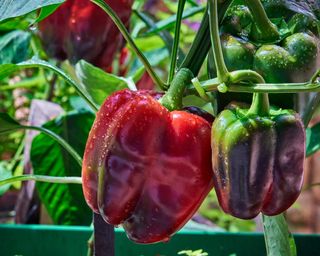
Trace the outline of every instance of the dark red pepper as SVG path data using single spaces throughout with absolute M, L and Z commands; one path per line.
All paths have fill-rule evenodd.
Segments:
M 137 243 L 153 243 L 167 240 L 191 218 L 213 186 L 213 176 L 211 164 L 211 153 L 210 142 L 211 124 L 201 117 L 182 111 L 174 111 L 170 112 L 151 96 L 145 93 L 123 90 L 115 93 L 106 100 L 99 111 L 88 139 L 83 162 L 82 174 L 84 195 L 89 205 L 95 212 L 100 213 L 107 222 L 114 225 L 122 224 L 129 238 Z
M 104 69 L 108 68 L 111 64 L 116 53 L 124 45 L 124 41 L 118 29 L 107 15 L 101 8 L 87 0 L 68 0 L 58 8 L 55 12 L 40 23 L 39 26 L 40 36 L 43 42 L 45 48 L 50 56 L 62 60 L 68 59 L 75 64 L 78 60 L 83 59 L 95 65 Z M 134 0 L 105 0 L 119 16 L 124 24 L 128 26 L 131 13 L 131 7 Z

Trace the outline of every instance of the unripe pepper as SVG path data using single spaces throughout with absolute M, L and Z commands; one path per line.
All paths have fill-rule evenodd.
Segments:
M 260 212 L 266 215 L 277 215 L 289 208 L 295 202 L 301 191 L 303 179 L 303 169 L 305 154 L 305 132 L 303 124 L 298 114 L 291 110 L 273 110 L 263 115 L 247 109 L 243 109 L 236 105 L 232 105 L 227 109 L 222 111 L 213 124 L 212 133 L 212 143 L 214 179 L 215 188 L 220 205 L 225 212 L 242 219 L 255 218 Z
M 167 240 L 191 218 L 213 186 L 210 139 L 211 124 L 201 117 L 184 111 L 174 111 L 170 112 L 153 97 L 145 92 L 135 92 L 128 90 L 121 90 L 108 97 L 98 112 L 92 129 L 89 136 L 84 156 L 82 174 L 84 195 L 89 206 L 96 212 L 101 214 L 105 221 L 113 225 L 122 225 L 130 239 L 138 243 L 153 243 Z
M 83 59 L 101 68 L 106 69 L 110 66 L 117 51 L 120 50 L 124 43 L 122 36 L 116 26 L 102 9 L 88 0 L 67 0 L 51 15 L 39 23 L 39 32 L 44 46 L 49 56 L 62 60 L 68 59 L 75 64 L 78 60 Z M 118 15 L 124 24 L 128 26 L 131 13 L 131 7 L 134 0 L 105 0 Z

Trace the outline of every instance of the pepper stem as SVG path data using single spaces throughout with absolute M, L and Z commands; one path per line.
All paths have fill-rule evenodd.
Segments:
M 170 84 L 171 81 L 173 80 L 176 69 L 177 58 L 179 46 L 180 34 L 181 23 L 183 14 L 184 7 L 186 2 L 186 0 L 179 0 L 178 3 L 178 8 L 176 21 L 174 37 L 174 41 L 171 54 L 172 54 L 171 58 L 171 62 L 170 66 L 168 82 Z
M 266 93 L 254 93 L 252 103 L 249 110 L 247 114 L 249 115 L 253 115 L 266 116 L 269 114 L 270 107 L 268 94 Z
M 187 85 L 190 84 L 193 77 L 193 74 L 189 69 L 183 68 L 179 70 L 179 71 L 174 78 L 168 90 L 164 96 L 159 100 L 162 105 L 166 107 L 169 111 L 171 111 L 182 108 L 182 99 Z
M 245 0 L 246 3 L 250 10 L 253 17 L 255 23 L 259 31 L 259 38 L 256 39 L 265 42 L 271 42 L 279 38 L 279 32 L 278 32 L 276 27 L 269 19 L 260 0 Z
M 221 45 L 219 30 L 218 11 L 218 7 L 217 0 L 209 0 L 209 11 L 208 9 L 210 20 L 210 33 L 212 48 L 213 50 L 215 63 L 217 71 L 217 76 L 220 82 L 223 83 L 227 82 L 227 81 L 229 77 L 229 73 L 225 63 Z

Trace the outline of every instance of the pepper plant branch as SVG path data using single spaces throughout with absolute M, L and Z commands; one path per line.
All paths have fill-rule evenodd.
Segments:
M 81 177 L 59 177 L 40 175 L 20 175 L 22 176 L 17 176 L 2 180 L 0 180 L 0 187 L 6 185 L 6 184 L 10 184 L 21 181 L 29 181 L 31 180 L 39 182 L 57 183 L 66 184 L 82 184 L 82 180 Z
M 269 19 L 260 0 L 245 0 L 245 2 L 249 8 L 253 17 L 255 23 L 259 31 L 259 36 L 261 40 L 267 42 L 271 42 L 279 38 L 280 35 L 275 26 Z
M 116 25 L 127 42 L 136 54 L 145 67 L 148 73 L 152 79 L 154 83 L 160 87 L 162 89 L 166 89 L 167 85 L 163 83 L 156 73 L 155 73 L 148 60 L 137 46 L 124 25 L 118 16 L 106 2 L 102 0 L 92 0 L 90 1 L 102 8 L 108 15 L 113 21 L 115 25 Z
M 217 0 L 209 0 L 209 10 L 208 8 L 209 18 L 210 22 L 209 23 L 210 30 L 211 46 L 214 54 L 214 58 L 217 71 L 217 75 L 218 79 L 221 83 L 223 83 L 227 82 L 229 77 L 229 73 L 225 63 L 221 45 L 221 43 L 219 31 L 218 10 Z
M 9 129 L 4 132 L 3 133 L 21 129 L 32 130 L 36 130 L 44 133 L 53 139 L 63 147 L 76 161 L 81 168 L 82 166 L 82 159 L 79 155 L 65 140 L 55 133 L 43 127 L 31 126 L 20 126 L 18 127 Z
M 254 73 L 250 70 L 242 70 L 240 71 L 236 71 L 230 72 L 230 81 L 233 81 L 228 84 L 228 91 L 232 92 L 253 93 L 287 93 L 310 92 L 320 92 L 320 82 L 318 79 L 314 79 L 315 75 L 311 80 L 307 82 L 301 83 L 262 83 L 262 81 L 259 82 L 260 77 Z M 200 81 L 201 86 L 204 90 L 208 92 L 213 91 L 217 91 L 220 83 L 218 78 L 208 80 L 204 81 Z M 189 91 L 193 92 L 196 90 L 193 88 L 189 88 Z M 320 69 L 316 74 L 320 73 Z M 253 80 L 256 79 L 256 81 Z M 247 81 L 250 80 L 250 82 Z
M 181 25 L 183 12 L 186 1 L 187 0 L 179 0 L 178 3 L 178 7 L 176 20 L 174 36 L 174 40 L 171 55 L 171 60 L 169 73 L 168 84 L 170 84 L 173 79 L 176 70 L 177 58 L 179 48 L 180 34 Z

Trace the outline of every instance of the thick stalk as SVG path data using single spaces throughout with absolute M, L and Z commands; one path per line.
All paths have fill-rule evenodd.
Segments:
M 147 59 L 137 46 L 127 30 L 125 26 L 117 15 L 112 9 L 105 1 L 101 0 L 90 0 L 94 3 L 102 8 L 108 15 L 113 21 L 114 23 L 118 28 L 125 39 L 132 49 L 137 55 L 140 60 L 143 64 L 145 66 L 146 70 L 152 79 L 154 83 L 160 87 L 162 89 L 166 89 L 167 86 L 165 85 L 154 71 L 151 66 L 151 65 Z
M 189 51 L 186 56 L 181 65 L 180 68 L 188 68 L 196 76 L 199 72 L 202 65 L 209 51 L 211 46 L 210 37 L 209 20 L 208 9 L 206 9 L 204 15 L 202 22 L 194 40 Z M 220 4 L 219 5 L 219 22 L 221 22 L 232 0 L 227 0 Z
M 187 55 L 183 61 L 180 67 L 180 69 L 182 68 L 186 68 L 190 69 L 192 73 L 196 75 L 198 74 L 203 63 L 207 55 L 210 48 L 210 44 L 209 23 L 209 16 L 207 10 L 206 10 L 204 14 L 204 16 L 199 29 Z
M 208 11 L 210 20 L 209 24 L 210 26 L 210 30 L 211 46 L 214 54 L 214 58 L 217 71 L 217 76 L 220 82 L 223 83 L 227 82 L 229 77 L 229 73 L 226 66 L 222 50 L 220 37 L 219 30 L 218 11 L 218 7 L 217 0 L 209 0 L 209 7 Z
M 182 108 L 182 100 L 185 90 L 186 86 L 191 83 L 191 79 L 193 78 L 193 74 L 192 73 L 189 69 L 184 68 L 179 70 L 172 82 L 166 94 L 159 100 L 161 104 L 171 111 Z
M 178 7 L 176 20 L 174 36 L 174 41 L 171 53 L 171 61 L 169 73 L 168 84 L 170 84 L 174 77 L 176 69 L 177 59 L 179 47 L 180 35 L 181 24 L 183 12 L 186 1 L 187 0 L 179 0 L 178 3 Z
M 279 32 L 278 32 L 276 27 L 269 19 L 260 0 L 245 0 L 245 2 L 249 8 L 253 17 L 255 23 L 259 31 L 259 37 L 258 39 L 264 42 L 272 42 L 277 39 L 279 38 Z

